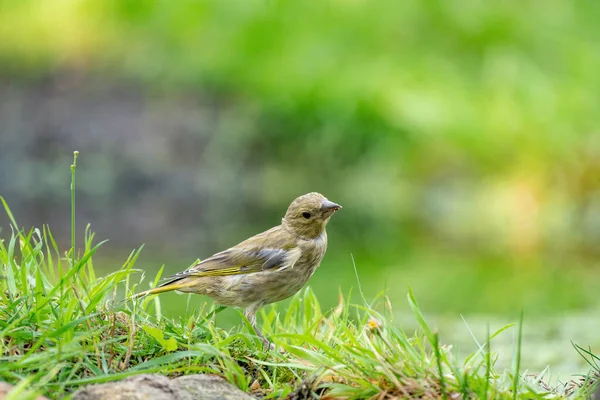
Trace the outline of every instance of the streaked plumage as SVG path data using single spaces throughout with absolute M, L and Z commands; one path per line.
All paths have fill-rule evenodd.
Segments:
M 256 312 L 261 306 L 288 298 L 300 290 L 316 270 L 325 254 L 327 246 L 327 234 L 325 228 L 332 214 L 342 207 L 318 193 L 312 192 L 296 198 L 290 205 L 280 225 L 252 237 L 235 246 L 211 256 L 187 270 L 167 278 L 166 282 L 158 287 L 138 294 L 134 297 L 150 294 L 156 294 L 174 290 L 205 295 L 214 299 L 216 303 L 226 306 L 242 307 L 246 316 L 260 335 L 255 323 Z

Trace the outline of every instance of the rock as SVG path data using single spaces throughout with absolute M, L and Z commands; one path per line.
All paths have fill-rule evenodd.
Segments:
M 190 400 L 253 400 L 253 398 L 228 382 L 219 376 L 202 374 L 197 374 L 178 377 L 172 381 L 173 384 L 188 395 Z
M 169 379 L 161 375 L 154 374 L 152 375 L 140 375 L 128 378 L 122 381 L 112 382 L 87 386 L 77 391 L 74 395 L 73 400 L 99 400 L 103 399 L 126 400 L 161 399 L 181 399 L 180 395 Z
M 5 382 L 0 382 L 0 400 L 4 400 L 14 387 L 14 386 Z M 48 398 L 44 396 L 39 396 L 34 399 L 36 400 L 48 400 Z M 23 393 L 22 393 L 18 396 L 21 398 L 23 397 Z M 30 392 L 25 392 L 28 393 Z
M 121 381 L 87 386 L 77 391 L 73 396 L 73 400 L 144 400 L 148 399 L 181 400 L 250 400 L 254 399 L 219 376 L 201 374 L 178 377 L 172 380 L 157 374 L 147 374 L 131 377 Z

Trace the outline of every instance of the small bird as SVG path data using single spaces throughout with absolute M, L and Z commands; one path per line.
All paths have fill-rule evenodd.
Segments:
M 289 206 L 281 224 L 214 255 L 184 271 L 166 278 L 166 282 L 155 288 L 136 294 L 134 298 L 171 291 L 202 294 L 210 297 L 217 303 L 224 306 L 241 307 L 256 332 L 265 344 L 269 343 L 256 326 L 256 312 L 264 305 L 283 300 L 298 292 L 305 284 L 321 263 L 327 248 L 327 239 L 326 226 L 333 214 L 343 207 L 330 201 L 320 193 L 312 192 L 296 198 Z

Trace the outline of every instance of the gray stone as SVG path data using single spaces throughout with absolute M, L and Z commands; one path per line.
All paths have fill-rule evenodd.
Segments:
M 76 400 L 101 400 L 105 399 L 124 400 L 169 399 L 182 399 L 178 391 L 171 383 L 169 379 L 161 375 L 154 374 L 152 375 L 140 375 L 128 378 L 121 381 L 86 386 L 75 393 L 73 399 Z
M 188 395 L 190 400 L 253 400 L 253 398 L 228 382 L 219 376 L 213 375 L 197 374 L 178 377 L 172 381 L 175 386 Z
M 194 375 L 178 377 L 172 380 L 157 374 L 148 374 L 131 377 L 121 381 L 87 386 L 77 391 L 73 396 L 73 400 L 148 400 L 152 399 L 163 400 L 250 400 L 254 399 L 217 375 Z

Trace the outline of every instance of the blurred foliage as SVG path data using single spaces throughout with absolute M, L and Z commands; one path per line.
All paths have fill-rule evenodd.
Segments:
M 355 253 L 360 274 L 379 283 L 391 273 L 404 287 L 407 274 L 427 286 L 432 274 L 449 274 L 437 295 L 418 295 L 426 305 L 430 299 L 442 309 L 452 303 L 481 310 L 470 298 L 455 295 L 464 287 L 485 293 L 499 292 L 489 309 L 519 308 L 532 295 L 537 308 L 584 307 L 594 297 L 580 280 L 593 273 L 581 271 L 571 275 L 571 268 L 592 263 L 600 251 L 600 137 L 599 127 L 600 91 L 600 6 L 594 1 L 485 2 L 480 0 L 422 1 L 250 1 L 25 0 L 0 2 L 0 50 L 0 117 L 6 122 L 0 131 L 0 189 L 16 210 L 50 209 L 44 215 L 55 215 L 61 194 L 47 195 L 69 181 L 59 173 L 61 157 L 76 148 L 82 151 L 82 200 L 88 211 L 80 220 L 101 224 L 99 232 L 129 247 L 146 241 L 154 251 L 173 252 L 186 259 L 205 256 L 276 223 L 291 198 L 316 189 L 345 207 L 331 224 L 329 262 L 345 275 L 352 280 L 349 253 Z M 529 291 L 507 302 L 502 298 L 507 289 Z M 563 294 L 561 282 L 576 280 Z M 531 288 L 529 278 L 548 284 Z

